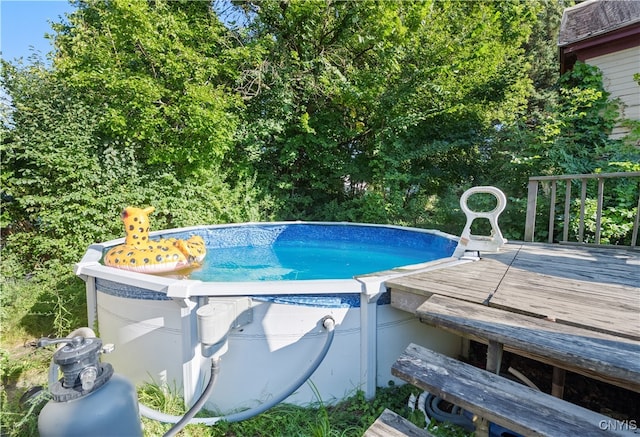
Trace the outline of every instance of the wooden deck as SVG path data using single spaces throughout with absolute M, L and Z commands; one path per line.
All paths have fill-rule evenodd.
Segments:
M 513 351 L 562 368 L 635 390 L 640 391 L 640 363 L 640 251 L 636 250 L 528 243 L 508 243 L 499 253 L 483 254 L 480 260 L 431 271 L 419 272 L 387 281 L 386 285 L 391 291 L 391 304 L 398 308 L 415 313 L 425 322 L 447 329 L 473 339 L 498 341 Z

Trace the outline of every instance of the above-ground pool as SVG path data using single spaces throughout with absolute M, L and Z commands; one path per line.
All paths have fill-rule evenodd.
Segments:
M 252 407 L 268 400 L 308 367 L 326 342 L 321 320 L 330 315 L 336 322 L 334 338 L 326 357 L 305 384 L 285 401 L 303 405 L 317 401 L 333 402 L 361 390 L 371 397 L 377 386 L 384 386 L 394 379 L 389 372 L 392 364 L 411 341 L 453 356 L 460 352 L 459 338 L 425 326 L 412 315 L 392 308 L 383 282 L 388 278 L 421 270 L 439 268 L 458 261 L 458 238 L 436 231 L 392 226 L 336 223 L 283 222 L 204 226 L 153 232 L 151 238 L 186 238 L 197 234 L 205 240 L 207 254 L 202 267 L 185 276 L 159 276 L 126 271 L 102 265 L 101 260 L 105 250 L 122 243 L 123 239 L 92 245 L 76 268 L 76 272 L 86 283 L 90 326 L 96 326 L 103 341 L 115 344 L 115 351 L 102 358 L 114 365 L 115 370 L 138 384 L 152 382 L 176 391 L 189 403 L 199 395 L 208 378 L 209 362 L 202 354 L 196 312 L 206 305 L 222 305 L 232 313 L 226 352 L 222 357 L 220 374 L 206 408 L 222 413 Z

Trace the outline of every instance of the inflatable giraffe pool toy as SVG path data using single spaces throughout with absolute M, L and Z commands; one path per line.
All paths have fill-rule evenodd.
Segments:
M 108 250 L 104 257 L 104 264 L 116 268 L 143 273 L 165 273 L 198 267 L 206 255 L 206 247 L 202 237 L 195 235 L 186 240 L 172 238 L 155 240 L 149 239 L 149 219 L 148 215 L 154 211 L 155 207 L 140 208 L 128 207 L 120 214 L 125 226 L 125 242 Z

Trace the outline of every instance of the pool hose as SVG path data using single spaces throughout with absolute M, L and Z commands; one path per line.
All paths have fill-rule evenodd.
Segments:
M 283 401 L 292 394 L 309 379 L 310 376 L 315 372 L 326 356 L 334 338 L 335 320 L 330 316 L 325 316 L 322 320 L 322 326 L 327 330 L 327 337 L 321 351 L 304 373 L 293 382 L 283 391 L 266 402 L 254 408 L 224 416 L 204 418 L 195 418 L 193 417 L 204 404 L 211 393 L 215 378 L 212 366 L 212 376 L 204 391 L 196 402 L 185 416 L 176 416 L 163 413 L 152 409 L 139 403 L 140 413 L 143 416 L 157 421 L 177 424 L 164 436 L 171 436 L 176 434 L 169 434 L 177 425 L 180 421 L 182 428 L 188 424 L 204 424 L 209 426 L 214 425 L 220 421 L 233 422 L 237 422 L 249 419 L 268 410 Z M 186 420 L 182 420 L 188 416 L 192 416 Z M 181 428 L 174 432 L 178 432 Z
M 211 394 L 219 373 L 220 366 L 219 368 L 220 358 L 216 357 L 211 359 L 211 375 L 208 383 L 198 400 L 193 405 L 187 412 L 170 430 L 165 433 L 163 437 L 173 437 L 185 427 L 190 421 L 202 408 Z
M 426 397 L 424 406 L 428 417 L 430 418 L 434 418 L 440 422 L 449 422 L 459 426 L 470 432 L 475 431 L 475 425 L 473 421 L 473 415 L 467 412 L 459 406 L 453 405 L 450 413 L 440 407 L 440 403 L 445 401 L 440 398 L 429 393 Z

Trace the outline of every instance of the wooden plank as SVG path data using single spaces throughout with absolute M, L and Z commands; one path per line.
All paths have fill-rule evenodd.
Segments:
M 585 328 L 633 339 L 640 340 L 640 288 L 575 281 L 524 272 L 513 269 L 507 274 L 489 303 L 490 306 L 510 311 L 553 319 L 557 322 Z
M 640 253 L 632 250 L 591 251 L 563 250 L 552 250 L 540 251 L 539 249 L 523 246 L 511 266 L 533 272 L 544 273 L 548 275 L 607 284 L 615 284 L 636 287 L 640 284 Z
M 624 341 L 612 336 L 594 333 L 590 331 L 504 311 L 480 305 L 439 296 L 433 296 L 417 309 L 416 313 L 422 322 L 444 328 L 459 335 L 469 336 L 503 344 L 512 350 L 521 351 L 527 356 L 544 357 L 544 361 L 556 366 L 591 377 L 596 376 L 605 381 L 640 393 L 640 342 L 630 340 Z
M 583 242 L 584 238 L 585 206 L 586 206 L 585 202 L 587 190 L 587 180 L 582 178 L 581 185 L 580 211 L 579 214 L 578 237 L 577 236 L 578 242 Z
M 550 205 L 548 225 L 548 242 L 553 244 L 554 238 L 554 234 L 555 226 L 554 228 L 555 220 L 555 213 L 556 198 L 557 180 L 552 180 L 551 183 L 551 194 L 549 203 Z
M 414 314 L 419 306 L 423 304 L 428 298 L 424 296 L 409 292 L 400 290 L 393 290 L 390 294 L 390 303 L 392 307 Z
M 405 290 L 418 293 L 428 297 L 434 294 L 459 298 L 472 302 L 481 302 L 481 298 L 487 293 L 492 306 L 525 314 L 554 318 L 559 322 L 638 339 L 640 334 L 640 252 L 624 249 L 606 249 L 536 244 L 516 244 L 510 243 L 505 254 L 484 254 L 480 261 L 462 266 L 456 271 L 426 272 L 420 276 L 404 279 Z
M 363 435 L 363 437 L 432 437 L 432 434 L 425 430 L 418 427 L 403 417 L 388 409 L 385 409 L 375 422 L 371 425 Z
M 633 280 L 639 278 L 640 274 L 634 272 L 630 265 L 623 265 L 611 262 L 611 259 L 603 260 L 594 259 L 587 261 L 573 257 L 565 256 L 558 256 L 528 253 L 523 251 L 519 254 L 517 259 L 512 263 L 512 267 L 552 275 L 591 281 L 635 286 L 639 283 Z M 621 273 L 627 273 L 631 276 L 628 282 L 623 281 L 627 278 L 616 278 Z M 624 280 L 619 283 L 618 280 Z
M 631 388 L 627 382 L 623 382 L 610 378 L 606 375 L 604 375 L 574 366 L 569 369 L 573 372 L 604 383 L 617 386 L 629 390 L 638 392 L 636 384 Z M 513 347 L 514 346 L 503 345 L 504 351 L 511 353 L 546 364 L 550 366 L 564 370 L 569 370 L 561 367 L 561 363 L 551 357 L 536 354 Z M 483 344 L 488 345 L 487 339 L 486 339 L 469 334 L 464 338 Z M 441 327 L 438 328 L 456 335 L 464 335 L 458 331 Z M 563 365 L 566 367 L 571 367 L 569 366 Z
M 510 249 L 495 255 L 494 257 L 483 262 L 471 262 L 446 268 L 421 272 L 391 279 L 385 283 L 386 287 L 392 290 L 407 291 L 427 297 L 436 294 L 449 296 L 480 303 L 488 299 L 495 291 L 516 254 L 517 250 Z
M 386 285 L 392 292 L 397 291 L 408 291 L 423 296 L 428 297 L 434 294 L 444 295 L 474 302 L 481 303 L 487 300 L 496 288 L 479 288 L 476 284 L 473 288 L 455 285 L 446 284 L 442 282 L 438 283 L 438 278 L 436 277 L 428 281 L 420 280 L 416 278 L 412 281 L 405 281 L 399 282 L 394 280 L 392 283 L 387 282 Z
M 536 213 L 538 190 L 538 180 L 533 179 L 529 178 L 528 189 L 527 206 L 525 224 L 525 233 L 524 237 L 525 241 L 533 241 L 534 239 Z
M 604 194 L 604 179 L 602 178 L 597 179 L 598 183 L 598 191 L 596 212 L 595 229 L 595 235 L 594 240 L 595 244 L 600 244 L 601 236 L 601 230 L 602 214 Z
M 518 268 L 512 268 L 505 275 L 500 285 L 502 286 L 511 282 L 516 283 L 521 282 L 520 288 L 524 288 L 528 285 L 553 289 L 580 292 L 589 292 L 603 297 L 614 296 L 622 298 L 627 297 L 635 299 L 634 303 L 640 304 L 640 300 L 637 300 L 637 294 L 640 287 L 583 280 L 579 280 L 572 278 L 565 278 L 557 276 L 533 272 Z
M 573 299 L 576 303 L 589 304 L 593 306 L 600 305 L 599 311 L 618 311 L 628 308 L 636 311 L 640 310 L 640 288 L 594 283 L 557 278 L 549 276 L 514 270 L 508 273 L 502 281 L 495 297 L 501 296 L 506 299 L 508 292 L 516 294 L 529 293 L 532 301 L 541 296 L 547 299 L 562 301 L 569 301 Z
M 617 293 L 610 289 L 604 293 L 594 289 L 582 289 L 578 287 L 572 288 L 567 285 L 547 286 L 543 284 L 524 280 L 515 280 L 511 277 L 507 277 L 501 285 L 500 292 L 495 294 L 491 302 L 495 304 L 499 300 L 506 301 L 504 308 L 512 307 L 515 309 L 523 307 L 532 307 L 532 313 L 542 316 L 548 315 L 535 309 L 539 307 L 550 308 L 560 307 L 570 314 L 574 305 L 578 308 L 591 309 L 604 316 L 614 314 L 618 317 L 624 312 L 628 312 L 638 314 L 637 294 L 633 289 L 627 293 L 622 293 Z M 525 298 L 526 302 L 516 302 L 509 306 L 509 297 L 513 300 Z M 574 314 L 579 318 L 582 314 Z
M 620 298 L 620 301 L 614 301 L 615 297 L 602 296 L 586 292 L 573 291 L 559 288 L 545 288 L 541 285 L 535 286 L 529 283 L 525 290 L 516 283 L 506 282 L 492 300 L 490 305 L 521 312 L 528 312 L 517 310 L 531 308 L 531 313 L 546 317 L 556 314 L 564 314 L 569 318 L 575 318 L 577 322 L 584 319 L 585 314 L 577 313 L 581 311 L 592 311 L 596 316 L 596 320 L 600 318 L 609 322 L 617 319 L 631 322 L 635 320 L 638 324 L 638 308 L 633 299 Z M 625 327 L 617 328 L 613 326 L 613 332 L 625 332 Z M 528 299 L 524 302 L 517 299 Z
M 640 177 L 640 171 L 634 171 L 630 172 L 620 172 L 602 173 L 580 174 L 559 175 L 543 176 L 538 176 L 530 177 L 528 181 L 543 181 L 556 180 L 579 179 L 595 179 L 604 177 L 605 178 L 630 177 Z
M 563 221 L 563 236 L 562 241 L 567 243 L 569 232 L 570 215 L 571 199 L 571 180 L 565 180 L 565 201 Z
M 601 424 L 611 422 L 611 418 L 575 405 L 496 375 L 434 352 L 412 343 L 392 366 L 392 374 L 447 401 L 466 409 L 490 421 L 520 434 L 546 436 L 568 436 L 633 435 L 632 431 L 606 430 L 601 429 Z
M 636 210 L 636 214 L 633 227 L 632 234 L 631 243 L 631 247 L 636 247 L 637 245 L 639 229 L 640 229 L 640 197 L 639 195 L 638 201 L 638 205 Z

